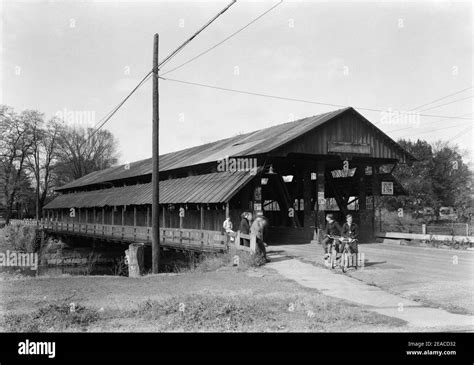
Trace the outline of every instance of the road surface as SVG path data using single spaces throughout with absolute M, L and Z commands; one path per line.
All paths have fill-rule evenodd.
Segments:
M 378 244 L 359 244 L 359 251 L 365 255 L 365 269 L 350 272 L 346 275 L 368 284 L 376 286 L 386 291 L 435 308 L 442 308 L 452 313 L 467 314 L 474 314 L 473 290 L 474 286 L 474 251 L 428 248 L 376 243 Z M 322 266 L 322 247 L 317 244 L 301 244 L 299 245 L 281 245 L 269 247 L 269 252 L 274 254 L 283 253 L 296 257 L 305 262 L 309 262 L 318 266 Z

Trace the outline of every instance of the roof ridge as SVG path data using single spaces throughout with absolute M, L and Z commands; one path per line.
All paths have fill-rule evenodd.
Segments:
M 223 156 L 251 155 L 269 152 L 266 150 L 272 150 L 305 133 L 318 125 L 323 124 L 345 111 L 353 108 L 349 106 L 284 123 L 273 125 L 250 132 L 221 139 L 211 142 L 167 153 L 159 156 L 161 166 L 163 171 L 207 163 L 222 157 L 218 156 L 221 150 Z M 152 158 L 148 158 L 113 166 L 103 170 L 98 170 L 55 189 L 59 191 L 87 185 L 100 184 L 104 182 L 151 174 L 151 170 L 148 165 Z M 268 135 L 272 129 L 282 129 L 279 134 L 286 137 L 275 139 Z M 138 170 L 120 173 L 120 169 L 129 166 L 126 170 Z M 230 141 L 238 141 L 244 143 L 227 144 Z M 252 139 L 252 137 L 261 135 L 260 139 Z M 306 121 L 310 122 L 299 127 L 298 126 Z M 112 175 L 107 177 L 107 173 Z

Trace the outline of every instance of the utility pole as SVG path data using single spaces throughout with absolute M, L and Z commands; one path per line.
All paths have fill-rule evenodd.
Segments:
M 158 76 L 159 66 L 165 63 L 179 52 L 199 34 L 211 24 L 237 1 L 233 0 L 226 7 L 210 20 L 174 51 L 169 55 L 160 63 L 158 59 L 159 35 L 157 34 L 154 35 L 153 51 L 153 66 L 152 75 L 153 79 L 152 92 L 152 103 L 153 107 L 152 120 L 153 124 L 152 143 L 152 273 L 158 273 L 159 267 L 159 252 L 160 248 L 159 231 L 159 89 L 158 85 L 159 75 Z
M 153 110 L 152 117 L 153 121 L 152 144 L 152 227 L 152 272 L 157 275 L 159 268 L 159 256 L 160 252 L 159 229 L 159 86 L 158 69 L 159 63 L 158 59 L 159 35 L 155 33 L 154 37 L 153 54 L 153 75 L 152 98 Z

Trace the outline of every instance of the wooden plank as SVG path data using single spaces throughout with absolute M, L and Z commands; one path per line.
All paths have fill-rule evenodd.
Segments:
M 200 227 L 202 231 L 204 228 L 204 207 L 201 203 L 200 210 Z

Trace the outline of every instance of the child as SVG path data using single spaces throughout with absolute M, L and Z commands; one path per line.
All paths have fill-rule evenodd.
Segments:
M 233 242 L 234 242 L 234 236 L 233 238 L 234 231 L 231 229 L 233 229 L 233 225 L 230 219 L 230 217 L 226 217 L 225 221 L 223 223 L 223 228 L 226 233 L 230 236 L 230 241 Z
M 326 216 L 326 218 L 327 224 L 325 230 L 324 229 L 325 237 L 322 242 L 323 247 L 325 251 L 325 258 L 329 257 L 329 248 L 332 241 L 333 240 L 327 236 L 330 235 L 341 236 L 342 229 L 338 222 L 334 220 L 334 215 L 331 213 Z
M 349 243 L 349 247 L 352 253 L 358 254 L 358 249 L 357 240 L 359 236 L 359 232 L 357 224 L 353 223 L 353 218 L 351 214 L 346 215 L 346 224 L 345 222 L 342 228 L 342 236 L 354 239 L 355 241 Z M 344 245 L 341 250 L 342 252 L 344 249 Z

